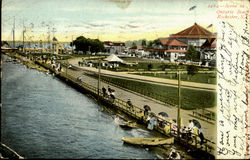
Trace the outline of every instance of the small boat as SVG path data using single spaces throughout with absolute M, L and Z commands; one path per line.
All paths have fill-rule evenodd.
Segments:
M 174 142 L 174 137 L 165 138 L 149 137 L 123 137 L 122 140 L 126 143 L 137 145 L 150 146 L 166 145 L 173 144 Z
M 136 122 L 133 122 L 129 121 L 121 124 L 118 125 L 121 127 L 125 129 L 128 129 L 137 128 L 137 126 Z

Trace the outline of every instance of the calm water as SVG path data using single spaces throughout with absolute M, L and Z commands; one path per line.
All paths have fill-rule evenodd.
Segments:
M 143 148 L 128 145 L 124 145 L 122 141 L 122 137 L 143 137 L 152 136 L 148 132 L 141 129 L 123 130 L 114 123 L 114 116 L 104 111 L 91 99 L 82 94 L 50 75 L 47 75 L 35 70 L 28 69 L 21 64 L 14 64 L 11 62 L 3 62 L 2 69 L 3 73 L 2 84 L 2 115 L 1 134 L 2 142 L 14 149 L 18 153 L 26 158 L 134 158 L 139 158 L 148 159 L 157 158 L 155 154 Z

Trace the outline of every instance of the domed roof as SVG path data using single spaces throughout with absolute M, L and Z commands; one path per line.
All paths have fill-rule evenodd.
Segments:
M 196 23 L 194 25 L 179 32 L 175 34 L 170 35 L 171 38 L 215 38 L 215 35 L 211 32 L 202 27 Z

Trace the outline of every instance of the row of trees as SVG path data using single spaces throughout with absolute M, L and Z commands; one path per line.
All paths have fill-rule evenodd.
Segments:
M 77 48 L 74 49 L 77 51 L 82 51 L 86 53 L 88 51 L 97 53 L 98 52 L 103 52 L 105 49 L 103 43 L 98 39 L 94 39 L 86 38 L 83 36 L 79 36 L 81 37 L 77 37 L 76 40 L 73 41 L 73 45 Z M 72 46 L 72 42 L 70 45 Z

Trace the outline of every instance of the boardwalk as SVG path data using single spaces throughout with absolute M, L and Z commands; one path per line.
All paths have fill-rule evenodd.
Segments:
M 153 112 L 157 114 L 160 112 L 167 112 L 171 118 L 176 119 L 177 115 L 177 108 L 160 102 L 131 91 L 122 89 L 103 82 L 101 82 L 100 87 L 104 87 L 103 86 L 107 89 L 108 85 L 113 89 L 115 90 L 116 97 L 125 101 L 129 98 L 131 99 L 132 103 L 136 106 L 141 108 L 146 104 L 150 106 Z M 84 74 L 86 71 L 84 67 L 78 67 L 78 69 L 76 70 L 69 69 L 67 70 L 68 74 L 74 76 L 72 77 L 77 77 L 81 76 L 83 77 L 83 81 L 87 83 L 96 87 L 97 87 L 97 80 L 88 76 Z M 204 136 L 208 139 L 214 142 L 216 142 L 216 128 L 215 124 L 213 124 L 197 119 L 201 124 L 203 129 Z M 182 125 L 186 125 L 188 124 L 188 120 L 192 119 L 196 119 L 190 115 L 194 114 L 191 111 L 181 109 L 181 113 Z M 76 66 L 78 65 L 72 64 Z

